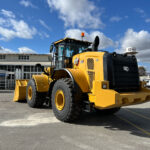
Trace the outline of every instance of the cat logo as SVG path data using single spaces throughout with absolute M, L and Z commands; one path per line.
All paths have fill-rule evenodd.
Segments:
M 127 66 L 123 66 L 123 70 L 127 72 L 129 72 L 129 67 Z

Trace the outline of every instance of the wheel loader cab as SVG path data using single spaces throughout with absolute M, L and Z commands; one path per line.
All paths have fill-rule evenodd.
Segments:
M 72 57 L 77 54 L 81 53 L 91 45 L 91 42 L 86 41 L 82 41 L 74 39 L 68 38 L 64 38 L 64 39 L 57 41 L 53 43 L 52 44 L 50 50 L 51 53 L 53 53 L 53 65 L 54 65 L 56 69 L 67 68 L 72 68 Z

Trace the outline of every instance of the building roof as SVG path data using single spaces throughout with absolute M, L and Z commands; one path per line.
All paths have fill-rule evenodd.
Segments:
M 29 55 L 42 56 L 50 56 L 52 54 L 48 53 L 50 54 L 41 54 L 27 53 L 0 53 L 0 55 Z
M 20 63 L 16 62 L 0 62 L 0 65 L 12 65 L 21 66 L 25 66 L 29 65 L 32 66 L 30 65 L 35 66 L 37 64 L 41 64 L 43 66 L 50 66 L 51 64 L 51 62 L 33 62 L 27 61 L 29 62 L 18 62 Z

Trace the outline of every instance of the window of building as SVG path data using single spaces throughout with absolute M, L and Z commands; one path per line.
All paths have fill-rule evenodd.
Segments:
M 24 79 L 31 79 L 31 74 L 29 73 L 24 73 Z
M 35 72 L 35 66 L 31 66 L 31 72 Z
M 7 71 L 9 71 L 14 72 L 15 70 L 15 66 L 11 65 L 8 65 L 7 67 Z
M 0 65 L 0 70 L 7 70 L 7 66 L 3 65 Z
M 29 60 L 29 55 L 19 55 L 18 58 L 20 60 Z
M 0 55 L 0 59 L 6 59 L 6 55 Z
M 24 72 L 30 72 L 30 66 L 24 66 Z

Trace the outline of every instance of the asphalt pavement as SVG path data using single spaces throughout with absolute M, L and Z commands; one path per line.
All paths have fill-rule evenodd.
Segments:
M 41 109 L 35 109 L 31 108 L 24 102 L 13 102 L 13 91 L 7 91 L 5 92 L 0 92 L 0 150 L 150 150 L 150 102 L 138 105 L 123 108 L 118 112 L 114 115 L 110 116 L 102 116 L 95 113 L 87 113 L 83 114 L 81 118 L 78 122 L 73 124 L 65 123 L 58 121 L 53 114 L 52 110 L 48 107 L 44 107 Z

